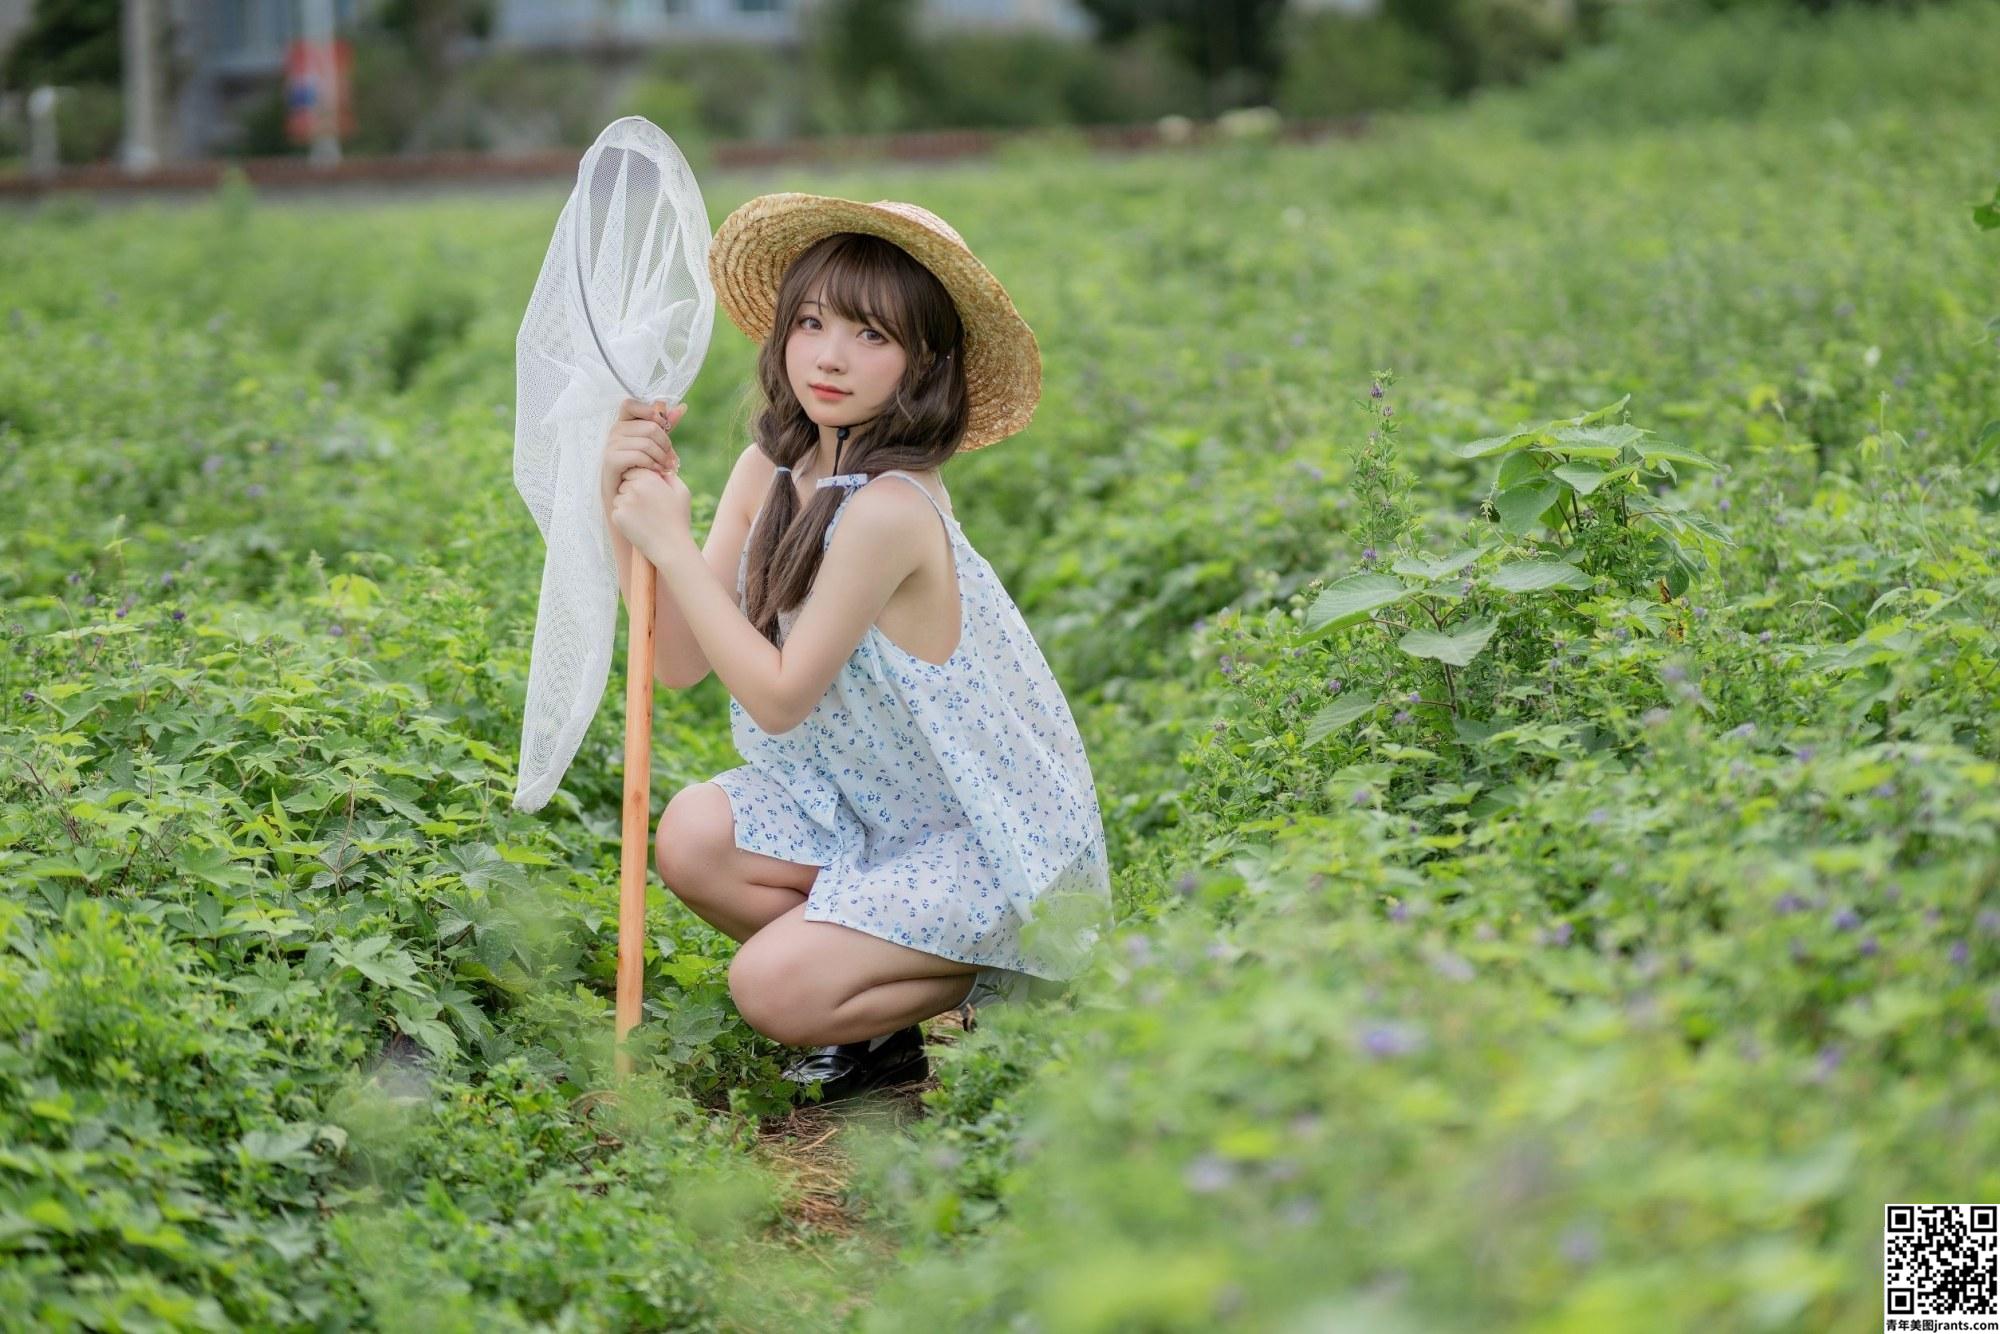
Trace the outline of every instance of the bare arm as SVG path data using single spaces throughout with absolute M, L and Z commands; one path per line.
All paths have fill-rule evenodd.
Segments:
M 754 443 L 743 451 L 722 491 L 702 552 L 711 573 L 733 603 L 736 597 L 737 565 L 749 534 L 750 512 L 747 501 L 760 470 L 767 484 L 770 468 L 759 469 L 752 455 L 761 455 Z M 671 689 L 687 689 L 701 683 L 713 669 L 685 618 L 667 580 L 655 578 L 655 675 L 659 683 Z M 631 545 L 610 520 L 608 507 L 605 517 L 612 538 L 621 602 L 629 608 Z
M 708 587 L 709 572 L 689 533 L 676 533 L 651 545 L 660 580 L 677 588 L 720 679 L 758 727 L 775 735 L 793 729 L 811 712 L 898 587 L 919 565 L 935 520 L 929 502 L 902 487 L 861 487 L 835 530 L 812 587 L 782 648 L 768 642 L 736 608 L 733 585 L 727 593 Z

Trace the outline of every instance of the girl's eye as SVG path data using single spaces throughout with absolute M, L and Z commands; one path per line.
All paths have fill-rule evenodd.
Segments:
M 886 336 L 871 328 L 864 327 L 863 332 L 873 335 L 876 339 L 885 343 L 889 341 Z M 807 321 L 817 322 L 817 318 L 809 315 L 803 315 L 798 318 L 798 323 L 802 324 Z

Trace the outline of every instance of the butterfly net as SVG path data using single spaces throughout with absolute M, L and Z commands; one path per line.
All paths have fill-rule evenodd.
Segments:
M 613 647 L 619 594 L 612 537 L 601 499 L 599 472 L 607 438 L 623 397 L 679 403 L 705 357 L 713 322 L 714 297 L 706 266 L 711 229 L 698 187 L 684 156 L 663 131 L 642 117 L 627 117 L 609 124 L 580 162 L 577 181 L 561 212 L 517 337 L 514 481 L 545 541 L 546 551 L 526 695 L 514 808 L 532 812 L 547 803 L 581 743 L 605 689 Z

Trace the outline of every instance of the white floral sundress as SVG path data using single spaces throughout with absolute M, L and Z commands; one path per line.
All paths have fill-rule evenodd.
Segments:
M 729 707 L 733 739 L 745 763 L 711 779 L 728 795 L 739 848 L 821 868 L 807 898 L 804 920 L 832 922 L 945 958 L 980 965 L 968 1003 L 1011 1001 L 1059 989 L 1110 922 L 1109 874 L 1095 785 L 1073 716 L 1036 641 L 1000 579 L 922 482 L 904 471 L 888 470 L 923 492 L 947 527 L 962 610 L 959 645 L 943 664 L 909 653 L 872 625 L 809 716 L 782 734 L 762 731 L 732 696 Z M 847 489 L 826 530 L 823 550 L 866 474 L 849 473 L 822 480 Z M 736 578 L 739 607 L 744 607 L 748 539 Z M 796 611 L 779 613 L 779 641 L 788 636 Z

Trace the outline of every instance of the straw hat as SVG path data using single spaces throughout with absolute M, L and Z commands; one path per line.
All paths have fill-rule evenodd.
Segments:
M 717 303 L 746 335 L 761 345 L 772 329 L 780 280 L 790 264 L 813 244 L 834 233 L 857 232 L 879 236 L 901 247 L 936 276 L 952 297 L 964 328 L 964 368 L 969 400 L 969 425 L 959 453 L 979 448 L 1022 430 L 1029 422 L 1040 394 L 1041 368 L 1037 342 L 1002 285 L 969 249 L 956 231 L 935 214 L 914 204 L 885 200 L 869 203 L 787 191 L 752 198 L 728 216 L 717 231 L 707 257 Z

